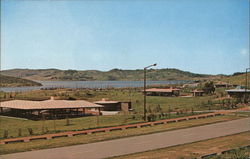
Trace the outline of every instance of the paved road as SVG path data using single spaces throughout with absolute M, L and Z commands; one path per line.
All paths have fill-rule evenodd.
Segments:
M 202 126 L 171 131 L 139 136 L 135 137 L 131 137 L 120 139 L 106 141 L 80 145 L 57 148 L 42 150 L 26 152 L 12 154 L 0 156 L 1 159 L 96 159 L 109 157 L 128 154 L 162 148 L 171 146 L 199 141 L 222 136 L 234 134 L 247 131 L 250 131 L 250 118 L 242 119 Z

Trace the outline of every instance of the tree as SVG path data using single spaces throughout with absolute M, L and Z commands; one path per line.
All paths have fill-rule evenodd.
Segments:
M 207 94 L 211 94 L 215 92 L 215 88 L 213 82 L 212 81 L 210 82 L 206 82 L 203 87 L 203 91 Z
M 207 105 L 209 108 L 210 111 L 211 109 L 212 104 L 213 105 L 212 101 L 209 99 L 207 103 Z
M 157 113 L 161 113 L 162 111 L 162 109 L 160 105 L 158 104 L 155 108 L 155 112 Z
M 155 107 L 154 112 L 156 112 L 158 115 L 159 119 L 161 119 L 163 113 L 162 110 L 161 106 L 159 104 Z

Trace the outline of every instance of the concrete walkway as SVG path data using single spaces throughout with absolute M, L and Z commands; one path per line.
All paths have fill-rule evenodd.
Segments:
M 250 131 L 250 118 L 241 119 L 225 122 L 196 127 L 164 132 L 146 135 L 125 138 L 106 141 L 80 145 L 57 148 L 42 150 L 26 152 L 12 154 L 0 156 L 1 159 L 59 159 L 96 159 L 109 157 L 128 154 L 156 149 L 188 143 L 219 137 L 238 133 L 248 131 Z

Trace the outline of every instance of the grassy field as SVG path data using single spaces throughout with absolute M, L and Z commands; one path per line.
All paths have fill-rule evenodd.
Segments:
M 244 74 L 235 75 L 221 78 L 220 80 L 226 82 L 230 83 L 231 84 L 241 85 L 245 86 L 246 82 L 246 74 L 242 73 Z M 247 74 L 248 78 L 248 86 L 249 84 L 250 73 Z
M 7 118 L 0 117 L 0 138 L 4 138 L 4 131 L 6 137 L 6 129 L 8 132 L 7 137 L 27 136 L 28 134 L 27 128 L 32 128 L 34 134 L 40 134 L 57 132 L 61 131 L 78 130 L 100 127 L 114 126 L 118 125 L 122 125 L 126 124 L 133 123 L 143 122 L 142 118 L 143 106 L 143 96 L 139 89 L 116 89 L 94 90 L 82 90 L 60 89 L 55 90 L 41 90 L 22 92 L 11 94 L 16 99 L 40 100 L 49 99 L 51 95 L 58 99 L 68 99 L 69 97 L 77 99 L 82 99 L 90 101 L 97 101 L 103 98 L 107 98 L 111 100 L 126 101 L 131 101 L 133 110 L 132 112 L 126 115 L 122 114 L 114 116 L 98 116 L 100 117 L 92 116 L 79 118 L 75 118 L 69 119 L 70 125 L 66 126 L 66 119 L 56 120 L 36 121 L 26 120 L 22 120 Z M 182 116 L 191 115 L 192 110 L 194 111 L 198 110 L 219 109 L 221 108 L 221 105 L 215 104 L 208 104 L 214 102 L 218 102 L 216 99 L 216 95 L 211 96 L 197 97 L 166 97 L 148 96 L 147 98 L 148 114 L 166 113 L 165 118 L 168 117 L 170 111 L 181 112 L 177 115 L 171 114 L 171 118 Z M 7 95 L 3 93 L 0 93 L 0 99 L 4 100 Z M 160 106 L 161 110 L 156 110 L 156 106 Z
M 8 117 L 0 116 L 0 139 L 6 138 L 6 136 L 4 136 L 6 131 L 8 131 L 8 136 L 7 138 L 17 137 L 30 136 L 28 129 L 32 127 L 33 134 L 31 135 L 36 135 L 54 133 L 58 132 L 71 131 L 90 129 L 97 128 L 105 127 L 122 125 L 129 124 L 144 122 L 144 121 L 141 116 L 137 115 L 121 114 L 122 115 L 102 116 L 93 116 L 77 118 L 66 119 L 38 121 L 28 120 L 23 119 L 19 118 L 12 118 Z M 188 114 L 181 114 L 177 115 L 175 114 L 171 114 L 170 117 L 168 116 L 164 119 L 169 118 L 175 118 L 185 116 L 196 115 L 194 114 L 190 114 L 186 113 Z M 69 123 L 67 125 L 67 119 Z
M 16 152 L 25 151 L 35 150 L 49 148 L 66 146 L 80 144 L 100 141 L 131 136 L 133 136 L 147 134 L 158 132 L 173 130 L 177 129 L 190 127 L 204 125 L 212 123 L 227 121 L 241 118 L 243 117 L 229 115 L 231 116 L 221 116 L 210 118 L 196 120 L 192 120 L 175 123 L 164 124 L 151 127 L 146 127 L 134 129 L 128 129 L 121 131 L 115 131 L 104 133 L 100 133 L 78 136 L 76 136 L 68 138 L 63 137 L 50 140 L 41 140 L 33 141 L 26 143 L 18 143 L 12 144 L 0 145 L 0 154 L 12 153 Z
M 143 96 L 141 90 L 137 88 L 129 89 L 119 89 L 91 90 L 85 89 L 77 90 L 67 89 L 45 90 L 40 90 L 23 92 L 7 93 L 0 92 L 0 100 L 20 99 L 33 100 L 45 100 L 53 96 L 57 99 L 67 99 L 71 98 L 87 100 L 91 102 L 100 100 L 103 98 L 107 98 L 110 100 L 127 101 L 131 101 L 133 110 L 130 114 L 121 114 L 113 116 L 98 116 L 100 117 L 93 116 L 69 119 L 69 125 L 67 125 L 66 119 L 56 120 L 37 121 L 0 117 L 0 138 L 6 138 L 6 133 L 8 138 L 13 137 L 26 136 L 30 135 L 28 129 L 32 127 L 33 135 L 74 130 L 80 130 L 92 128 L 113 126 L 134 123 L 143 122 L 142 118 L 143 106 Z M 28 143 L 19 143 L 0 146 L 0 153 L 4 154 L 35 149 L 39 149 L 64 146 L 78 144 L 86 143 L 123 137 L 145 134 L 182 128 L 229 120 L 242 118 L 238 116 L 224 116 L 222 117 L 218 117 L 207 119 L 202 119 L 195 121 L 189 121 L 173 124 L 162 125 L 146 128 L 97 134 L 68 138 L 54 139 L 50 141 L 45 140 L 35 141 Z M 167 114 L 171 111 L 179 112 L 178 115 L 171 114 L 170 117 L 172 118 L 189 115 L 187 111 L 205 110 L 212 109 L 222 109 L 221 105 L 218 104 L 217 95 L 207 96 L 200 97 L 165 97 L 147 96 L 147 106 L 148 114 L 164 113 Z M 160 106 L 161 110 L 157 112 L 156 108 Z
M 244 146 L 249 145 L 250 141 L 250 132 L 245 132 L 239 134 L 222 137 L 217 138 L 204 141 L 197 142 L 189 144 L 185 144 L 183 145 L 166 148 L 155 150 L 144 152 L 128 155 L 117 157 L 109 158 L 112 159 L 132 159 L 130 158 L 137 159 L 163 159 L 161 158 L 168 159 L 189 159 L 202 156 L 207 154 L 216 153 L 226 150 L 237 148 Z M 245 158 L 245 157 L 250 155 L 250 151 L 242 150 L 244 151 L 239 151 L 235 153 L 228 154 L 222 155 L 215 157 L 211 157 L 211 159 L 220 159 L 224 158 L 227 159 L 240 159 L 240 156 Z
M 112 116 L 94 116 L 68 119 L 69 121 L 69 125 L 67 125 L 67 119 L 54 120 L 36 121 L 30 120 L 26 120 L 15 118 L 10 118 L 2 116 L 0 118 L 1 125 L 0 126 L 0 138 L 4 138 L 4 131 L 7 130 L 8 132 L 8 137 L 20 137 L 19 130 L 21 130 L 21 136 L 29 136 L 28 128 L 32 128 L 33 132 L 33 135 L 36 135 L 48 133 L 52 133 L 65 131 L 76 130 L 81 130 L 94 128 L 101 127 L 106 127 L 110 126 L 123 125 L 129 123 L 135 123 L 142 122 L 144 121 L 140 118 L 135 117 L 134 119 L 132 115 L 114 115 Z
M 211 157 L 206 157 L 206 159 L 249 159 L 250 155 L 250 148 L 246 148 L 248 149 L 236 149 L 233 151 L 229 153 L 219 155 Z
M 50 99 L 50 96 L 55 96 L 55 99 L 68 99 L 69 97 L 77 99 L 81 99 L 91 101 L 89 102 L 98 101 L 104 98 L 108 98 L 109 100 L 128 101 L 132 101 L 132 107 L 135 113 L 141 113 L 143 109 L 143 95 L 140 89 L 116 89 L 94 90 L 74 90 L 68 89 L 46 90 L 40 90 L 23 92 L 15 93 L 6 93 L 0 92 L 0 100 L 7 100 L 11 99 L 6 97 L 12 96 L 12 99 L 40 100 Z M 217 100 L 215 100 L 218 95 L 208 96 L 207 95 L 202 97 L 167 97 L 147 96 L 147 105 L 149 110 L 154 110 L 156 106 L 160 106 L 163 112 L 168 112 L 169 110 L 174 111 L 181 110 L 185 111 L 186 110 L 200 110 L 217 109 L 221 109 L 221 106 L 215 104 L 209 105 L 209 101 L 216 102 L 220 102 Z
M 25 79 L 14 77 L 2 75 L 0 73 L 0 87 L 13 87 L 28 86 L 41 86 L 41 84 L 40 83 Z

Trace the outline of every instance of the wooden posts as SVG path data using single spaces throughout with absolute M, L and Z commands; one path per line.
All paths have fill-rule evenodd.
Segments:
M 77 107 L 76 111 L 78 117 L 79 115 L 79 109 Z
M 53 110 L 54 118 L 53 117 L 54 130 L 56 133 L 56 122 L 55 124 L 56 120 L 55 122 L 56 118 L 55 110 Z
M 98 115 L 100 115 L 101 114 L 100 109 L 99 107 L 98 109 Z
M 82 108 L 82 112 L 84 116 L 86 113 L 86 108 Z

